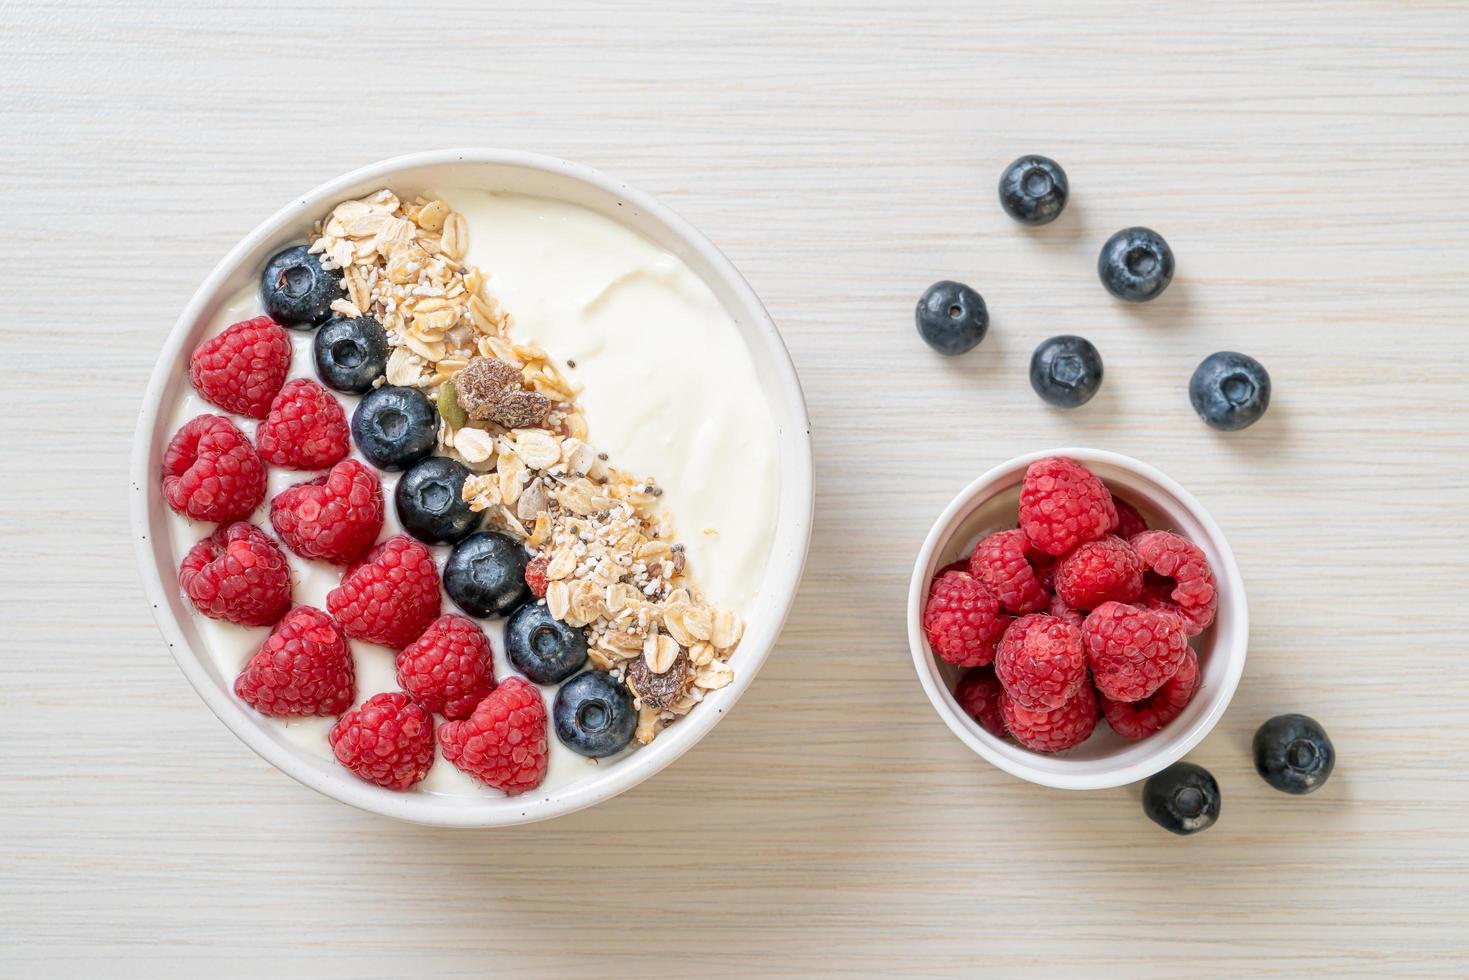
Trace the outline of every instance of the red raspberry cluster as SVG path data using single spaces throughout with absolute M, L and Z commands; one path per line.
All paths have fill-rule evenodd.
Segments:
M 169 443 L 162 461 L 161 487 L 166 503 L 185 518 L 219 525 L 188 552 L 179 569 L 179 585 L 198 613 L 244 626 L 272 628 L 234 683 L 235 694 L 255 711 L 274 717 L 339 717 L 328 739 L 338 762 L 364 780 L 394 791 L 409 790 L 426 776 L 439 748 L 451 764 L 512 796 L 533 788 L 544 779 L 548 757 L 546 712 L 539 689 L 515 677 L 496 685 L 491 641 L 477 622 L 459 615 L 441 616 L 440 574 L 434 556 L 422 543 L 402 534 L 378 543 L 386 519 L 381 477 L 370 467 L 351 457 L 348 418 L 336 396 L 312 379 L 288 380 L 292 348 L 286 331 L 266 316 L 233 325 L 198 347 L 190 362 L 190 381 L 204 401 L 256 422 L 252 442 L 236 420 L 206 413 L 185 424 Z M 300 558 L 345 566 L 339 585 L 327 595 L 326 610 L 292 604 L 292 573 L 281 545 Z M 352 640 L 380 644 L 396 650 L 398 691 L 380 692 L 359 703 Z M 276 493 L 269 506 L 269 522 L 280 544 L 259 528 L 256 513 L 267 496 L 267 465 L 320 474 Z M 545 593 L 542 562 L 537 594 Z
M 1100 714 L 1120 736 L 1134 741 L 1155 733 L 1179 716 L 1199 689 L 1201 671 L 1187 640 L 1211 626 L 1217 607 L 1216 580 L 1201 549 L 1175 533 L 1149 529 L 1136 507 L 1114 498 L 1104 483 L 1079 462 L 1062 456 L 1038 460 L 1027 469 L 1020 495 L 1019 528 L 992 533 L 978 541 L 967 561 L 945 565 L 931 583 L 922 625 L 935 655 L 966 670 L 953 692 L 961 707 L 991 734 L 1010 738 L 1037 752 L 1056 752 L 1079 745 L 1091 736 Z

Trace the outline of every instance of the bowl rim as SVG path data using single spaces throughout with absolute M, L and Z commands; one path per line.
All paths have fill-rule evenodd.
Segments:
M 950 730 L 975 753 L 1000 770 L 1030 782 L 1055 789 L 1082 790 L 1114 788 L 1145 779 L 1182 758 L 1210 733 L 1230 703 L 1241 679 L 1247 655 L 1249 630 L 1248 605 L 1238 564 L 1220 526 L 1192 494 L 1154 466 L 1117 452 L 1072 446 L 1031 452 L 1010 458 L 985 471 L 956 494 L 933 523 L 915 559 L 908 592 L 907 627 L 914 668 L 931 705 Z M 927 593 L 927 572 L 935 554 L 951 541 L 951 528 L 961 513 L 967 514 L 982 502 L 979 495 L 1006 473 L 1051 456 L 1066 456 L 1085 463 L 1094 462 L 1128 470 L 1152 482 L 1177 500 L 1205 530 L 1221 561 L 1214 574 L 1227 582 L 1238 639 L 1225 653 L 1227 669 L 1206 711 L 1180 739 L 1159 743 L 1159 750 L 1140 761 L 1091 773 L 1055 773 L 999 754 L 989 742 L 987 733 L 978 734 L 960 715 L 947 688 L 940 683 L 934 658 L 922 629 L 921 616 Z
M 379 160 L 324 181 L 267 217 L 233 246 L 196 288 L 167 334 L 144 393 L 133 440 L 130 473 L 130 523 L 140 575 L 154 618 L 179 667 L 199 696 L 232 733 L 266 761 L 309 788 L 360 809 L 412 823 L 450 827 L 493 827 L 530 823 L 571 813 L 615 797 L 664 769 L 705 736 L 743 695 L 772 651 L 790 611 L 808 556 L 815 500 L 809 415 L 795 366 L 773 320 L 756 293 L 731 262 L 705 235 L 648 193 L 586 165 L 529 151 L 470 147 L 421 151 Z M 300 220 L 303 213 L 333 202 L 364 181 L 390 181 L 394 175 L 413 168 L 452 164 L 478 164 L 538 171 L 585 185 L 625 202 L 664 228 L 705 265 L 707 278 L 736 297 L 753 330 L 740 333 L 745 347 L 763 350 L 776 375 L 771 391 L 780 391 L 782 400 L 771 399 L 782 460 L 778 513 L 790 516 L 776 526 L 761 592 L 775 597 L 756 645 L 722 695 L 722 704 L 686 717 L 646 748 L 596 776 L 541 795 L 519 797 L 520 806 L 506 806 L 501 797 L 487 797 L 485 803 L 421 793 L 394 793 L 343 773 L 324 772 L 304 750 L 269 735 L 233 696 L 209 676 L 202 652 L 194 653 L 169 603 L 173 585 L 165 582 L 153 549 L 149 500 L 161 445 L 154 441 L 165 389 L 178 367 L 186 340 L 210 301 L 250 253 Z

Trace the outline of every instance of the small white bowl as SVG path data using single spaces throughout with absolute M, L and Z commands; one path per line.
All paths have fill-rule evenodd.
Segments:
M 908 600 L 908 633 L 917 675 L 935 709 L 954 734 L 985 760 L 1014 776 L 1048 787 L 1080 790 L 1116 787 L 1146 778 L 1183 757 L 1209 733 L 1230 703 L 1244 668 L 1248 636 L 1248 612 L 1242 579 L 1232 552 L 1220 528 L 1193 496 L 1159 470 L 1129 457 L 1110 452 L 1080 448 L 1063 448 L 1019 456 L 989 470 L 957 495 L 933 525 L 916 559 Z M 968 555 L 977 541 L 988 532 L 1016 526 L 1019 491 L 1026 468 L 1038 458 L 1063 455 L 1084 463 L 1121 497 L 1138 508 L 1151 527 L 1175 531 L 1202 548 L 1217 579 L 1219 602 L 1215 624 L 1192 641 L 1200 663 L 1202 685 L 1185 712 L 1160 732 L 1134 743 L 1117 736 L 1102 720 L 1088 742 L 1058 754 L 1041 754 L 992 736 L 962 710 L 951 693 L 961 670 L 935 657 L 920 624 L 929 584 L 938 568 Z
M 144 585 L 159 626 L 182 671 L 214 713 L 251 749 L 292 777 L 326 795 L 365 810 L 422 824 L 475 827 L 528 823 L 575 811 L 613 797 L 663 769 L 706 735 L 749 686 L 772 648 L 793 601 L 805 562 L 814 503 L 809 423 L 799 380 L 778 331 L 755 293 L 725 256 L 688 223 L 647 194 L 589 168 L 563 160 L 517 151 L 465 149 L 432 151 L 383 161 L 335 178 L 296 199 L 252 231 L 225 256 L 194 294 L 168 335 L 144 397 L 133 449 L 131 499 L 132 527 Z M 232 694 L 232 677 L 223 676 L 205 650 L 177 583 L 158 479 L 162 451 L 170 436 L 169 411 L 188 384 L 186 361 L 216 311 L 234 293 L 257 280 L 265 260 L 281 248 L 306 239 L 314 220 L 341 201 L 362 196 L 385 186 L 410 194 L 434 187 L 468 187 L 533 195 L 571 202 L 609 217 L 678 256 L 705 281 L 731 316 L 752 359 L 776 425 L 780 481 L 776 528 L 764 575 L 742 641 L 731 661 L 735 679 L 647 746 L 560 790 L 478 799 L 419 793 L 394 793 L 358 779 L 343 768 L 285 740 Z

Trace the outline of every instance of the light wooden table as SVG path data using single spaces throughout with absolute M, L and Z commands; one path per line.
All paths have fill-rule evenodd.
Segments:
M 1469 681 L 1465 642 L 1469 268 L 1469 3 L 916 3 L 430 4 L 10 2 L 0 2 L 0 193 L 5 217 L 0 319 L 7 370 L 3 451 L 4 766 L 0 768 L 0 976 L 780 975 L 784 974 L 1271 975 L 1469 972 Z M 819 514 L 808 574 L 781 645 L 737 712 L 668 772 L 608 805 L 544 825 L 496 833 L 435 832 L 371 817 L 313 795 L 250 754 L 207 712 L 171 662 L 144 606 L 126 527 L 124 484 L 134 411 L 166 329 L 203 275 L 239 236 L 296 192 L 362 162 L 444 144 L 545 150 L 610 170 L 657 194 L 719 242 L 769 305 L 801 369 L 815 424 Z M 1230 713 L 1193 756 L 1220 778 L 1223 819 L 1203 837 L 1173 840 L 1144 820 L 1135 789 L 1072 796 L 1016 782 L 969 754 L 933 716 L 913 675 L 903 629 L 904 586 L 920 538 L 949 495 L 984 467 L 1018 452 L 1073 442 L 1151 459 L 1195 491 L 1232 537 L 1253 603 L 1251 660 Z M 1314 798 L 1285 798 L 1252 774 L 1247 743 L 1256 724 L 1283 709 L 1323 719 L 1340 753 L 1337 776 Z M 1191 416 L 1184 387 L 1197 360 L 1219 348 L 1253 353 L 1273 372 L 1276 404 L 1256 429 L 1220 437 Z M 1162 301 L 1137 310 L 1108 301 L 1092 270 L 1101 240 L 1132 222 L 1160 228 L 1177 249 L 1179 277 Z M 970 280 L 994 311 L 991 335 L 975 354 L 945 362 L 918 343 L 910 315 L 916 294 L 941 276 Z M 1088 335 L 1107 358 L 1107 384 L 1091 406 L 1067 415 L 1042 407 L 1024 379 L 1032 346 L 1059 331 Z M 992 189 L 1002 165 L 1026 150 L 1053 154 L 1071 173 L 1074 202 L 1057 226 L 1027 234 L 999 212 Z

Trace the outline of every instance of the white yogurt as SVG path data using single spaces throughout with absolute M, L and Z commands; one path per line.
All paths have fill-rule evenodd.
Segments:
M 773 537 L 778 483 L 775 428 L 750 360 L 728 315 L 704 282 L 675 257 L 617 223 L 580 207 L 546 199 L 451 190 L 440 195 L 468 221 L 471 244 L 468 260 L 484 270 L 492 291 L 515 317 L 514 339 L 541 343 L 578 385 L 591 443 L 622 468 L 656 479 L 687 551 L 692 572 L 710 601 L 746 614 L 752 605 Z M 208 654 L 230 684 L 270 631 L 214 621 L 196 614 L 193 619 Z M 393 650 L 353 640 L 358 701 L 397 688 Z M 340 568 L 288 554 L 295 602 L 325 608 L 326 594 L 340 582 Z M 542 791 L 563 788 L 618 760 L 594 762 L 569 751 L 549 732 L 550 760 Z M 488 798 L 501 794 L 451 766 L 440 754 L 416 791 Z M 281 720 L 260 717 L 309 753 L 332 759 L 326 737 L 335 718 Z M 254 288 L 235 295 L 217 314 L 206 336 L 263 312 Z M 191 547 L 214 529 L 169 512 L 168 529 L 176 566 Z M 271 467 L 267 499 L 251 520 L 269 532 L 268 503 L 280 490 L 319 475 Z M 188 389 L 173 410 L 172 432 L 200 413 L 223 413 Z M 291 377 L 314 377 L 310 334 L 294 332 Z M 493 644 L 497 679 L 513 673 L 504 654 L 503 620 L 480 620 Z M 401 531 L 391 500 L 397 474 L 382 473 L 387 512 L 383 539 Z M 256 422 L 231 416 L 246 435 L 253 438 Z M 541 687 L 549 713 L 557 689 Z M 339 394 L 349 417 L 358 399 Z M 432 548 L 442 566 L 448 547 Z
M 707 285 L 676 257 L 627 228 L 582 207 L 540 198 L 466 190 L 445 190 L 438 196 L 467 219 L 470 231 L 467 261 L 486 273 L 489 289 L 514 318 L 513 335 L 541 343 L 576 386 L 589 426 L 589 442 L 629 473 L 657 479 L 698 581 L 712 603 L 744 611 L 755 596 L 774 532 L 778 485 L 775 427 L 749 356 L 731 319 Z

